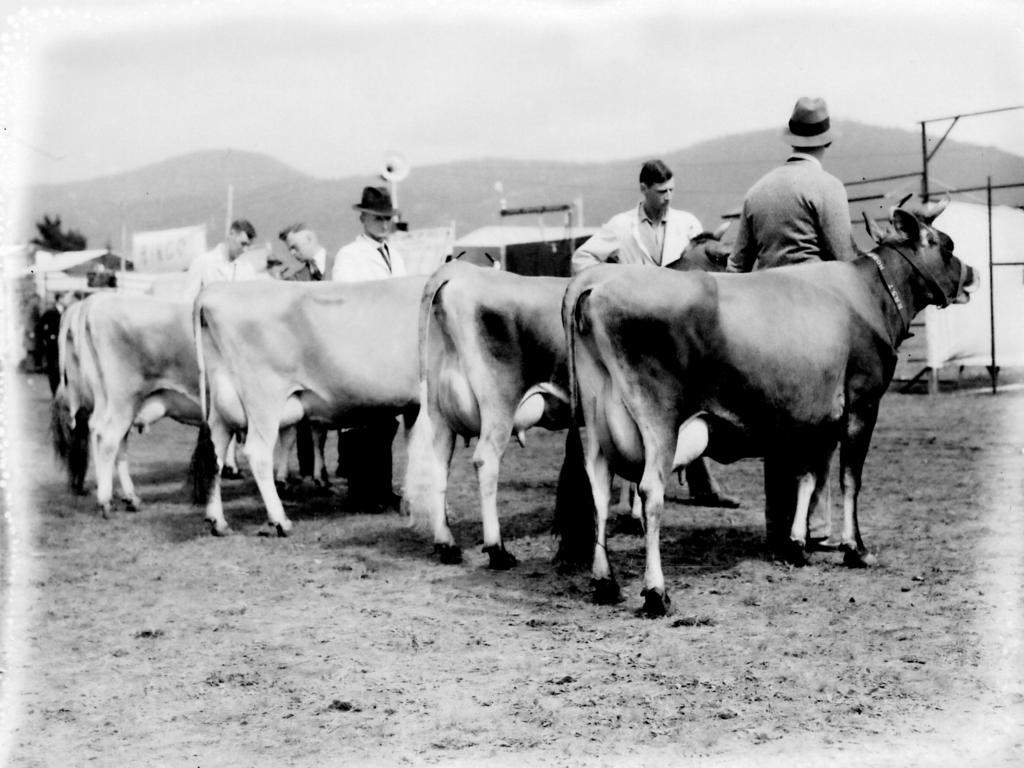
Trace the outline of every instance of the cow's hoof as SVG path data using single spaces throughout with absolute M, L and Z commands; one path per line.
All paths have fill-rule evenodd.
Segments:
M 434 551 L 442 564 L 451 565 L 462 563 L 462 548 L 455 544 L 450 544 L 434 543 Z
M 515 556 L 509 552 L 500 544 L 483 547 L 483 551 L 489 556 L 489 563 L 488 567 L 493 570 L 507 570 L 512 568 L 517 565 L 517 560 Z
M 226 466 L 221 469 L 221 478 L 225 480 L 241 480 L 243 477 L 242 471 L 234 467 Z
M 124 501 L 127 511 L 133 513 L 141 511 L 142 504 L 141 500 L 136 497 L 134 498 L 125 498 Z
M 667 592 L 663 589 L 645 589 L 641 592 L 644 598 L 644 604 L 641 610 L 642 615 L 651 618 L 660 618 L 668 615 L 672 612 L 671 600 Z
M 600 605 L 612 605 L 620 603 L 623 600 L 619 586 L 616 581 L 610 578 L 603 578 L 591 580 L 592 596 L 593 602 Z
M 292 530 L 294 524 L 289 520 L 285 520 L 277 523 L 269 523 L 270 526 L 274 528 L 278 537 L 283 538 L 288 537 Z
M 787 545 L 784 557 L 785 562 L 796 567 L 805 567 L 809 562 L 804 542 L 796 541 L 791 540 Z
M 643 523 L 641 519 L 634 517 L 630 514 L 620 514 L 615 518 L 611 527 L 613 535 L 621 535 L 644 536 L 645 532 Z
M 844 553 L 843 562 L 844 566 L 852 568 L 866 568 L 877 564 L 877 558 L 873 555 L 869 553 L 859 551 L 853 547 L 848 548 L 844 547 Z
M 98 507 L 98 511 L 102 519 L 106 520 L 110 519 L 111 513 L 111 508 L 109 504 L 99 504 Z
M 226 523 L 208 519 L 207 522 L 210 528 L 211 535 L 218 537 L 222 537 L 230 535 L 231 531 L 230 526 Z

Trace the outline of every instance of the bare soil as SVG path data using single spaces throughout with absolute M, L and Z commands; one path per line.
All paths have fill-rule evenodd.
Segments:
M 499 498 L 505 542 L 521 562 L 507 573 L 487 570 L 468 448 L 459 447 L 450 489 L 455 531 L 466 551 L 461 566 L 436 563 L 429 539 L 398 515 L 363 515 L 346 508 L 343 480 L 330 496 L 286 505 L 297 526 L 290 539 L 264 537 L 264 511 L 250 479 L 226 484 L 226 512 L 238 535 L 213 539 L 182 487 L 195 430 L 167 422 L 130 441 L 134 475 L 146 507 L 101 520 L 90 497 L 73 497 L 47 443 L 48 388 L 40 375 L 8 378 L 7 492 L 2 734 L 9 766 L 379 766 L 864 765 L 893 766 L 1018 765 L 1024 760 L 1024 483 L 1024 391 L 887 394 L 865 473 L 860 524 L 879 565 L 867 570 L 846 570 L 838 553 L 815 553 L 808 568 L 791 568 L 764 558 L 761 462 L 713 467 L 742 508 L 726 512 L 685 505 L 685 488 L 673 490 L 663 531 L 664 570 L 676 613 L 662 621 L 640 618 L 643 547 L 639 536 L 618 535 L 609 544 L 627 602 L 611 607 L 591 604 L 588 573 L 561 575 L 553 566 L 552 509 L 563 435 L 538 432 L 507 454 Z M 400 435 L 394 463 L 400 478 L 405 446 Z

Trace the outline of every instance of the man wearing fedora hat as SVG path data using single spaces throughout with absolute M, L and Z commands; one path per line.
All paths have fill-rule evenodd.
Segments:
M 847 195 L 843 183 L 822 168 L 822 158 L 833 137 L 826 102 L 820 98 L 801 97 L 797 102 L 783 135 L 793 150 L 783 165 L 772 170 L 756 182 L 746 194 L 736 238 L 727 268 L 731 272 L 743 272 L 810 261 L 850 260 L 858 255 L 853 239 Z
M 386 417 L 360 427 L 339 431 L 337 475 L 348 477 L 348 499 L 352 504 L 373 512 L 398 511 L 401 499 L 392 489 L 392 442 L 398 427 L 395 417 Z M 330 274 L 331 280 L 349 282 L 369 281 L 404 276 L 406 271 L 401 255 L 389 246 L 388 237 L 399 211 L 394 208 L 390 194 L 385 187 L 364 187 L 360 202 L 352 207 L 358 212 L 363 232 L 337 252 Z
M 784 165 L 773 169 L 756 182 L 745 196 L 736 239 L 727 266 L 728 272 L 742 272 L 816 261 L 850 261 L 860 254 L 854 242 L 847 195 L 842 181 L 823 170 L 822 158 L 833 137 L 826 103 L 822 98 L 800 97 L 782 134 L 793 150 Z M 765 463 L 766 525 L 769 546 L 774 547 L 787 540 L 796 502 L 796 478 L 771 461 Z M 816 548 L 831 549 L 831 480 L 817 498 L 809 514 L 810 542 Z
M 361 201 L 351 207 L 360 213 L 359 219 L 364 231 L 354 241 L 342 247 L 336 254 L 331 273 L 331 279 L 352 282 L 381 279 L 406 275 L 406 269 L 400 254 L 392 251 L 388 238 L 392 230 L 393 222 L 400 212 L 393 207 L 390 194 L 386 188 L 369 186 L 363 189 Z

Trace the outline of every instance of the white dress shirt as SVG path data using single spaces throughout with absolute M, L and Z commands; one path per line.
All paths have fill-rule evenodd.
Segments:
M 183 299 L 193 303 L 203 287 L 215 282 L 252 280 L 258 277 L 256 269 L 251 262 L 241 257 L 231 262 L 228 258 L 226 244 L 220 243 L 213 249 L 195 258 L 188 269 Z
M 354 282 L 385 279 L 392 277 L 406 276 L 407 272 L 401 254 L 387 243 L 377 241 L 362 233 L 352 242 L 342 247 L 336 254 L 330 277 L 334 281 Z

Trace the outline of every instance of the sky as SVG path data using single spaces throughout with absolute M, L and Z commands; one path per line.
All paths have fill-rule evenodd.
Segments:
M 11 6 L 0 36 L 0 116 L 3 126 L 0 159 L 8 195 L 21 184 L 67 182 L 123 172 L 197 150 L 230 148 L 265 153 L 302 172 L 327 179 L 378 172 L 388 156 L 401 155 L 411 168 L 461 159 L 490 158 L 604 161 L 667 153 L 711 138 L 784 125 L 798 96 L 824 96 L 834 118 L 919 131 L 922 119 L 937 136 L 950 126 L 947 116 L 1024 105 L 1024 4 L 1018 0 L 876 0 L 611 2 L 351 2 L 196 0 L 185 2 L 28 0 Z M 1024 154 L 1024 109 L 960 119 L 950 137 Z

